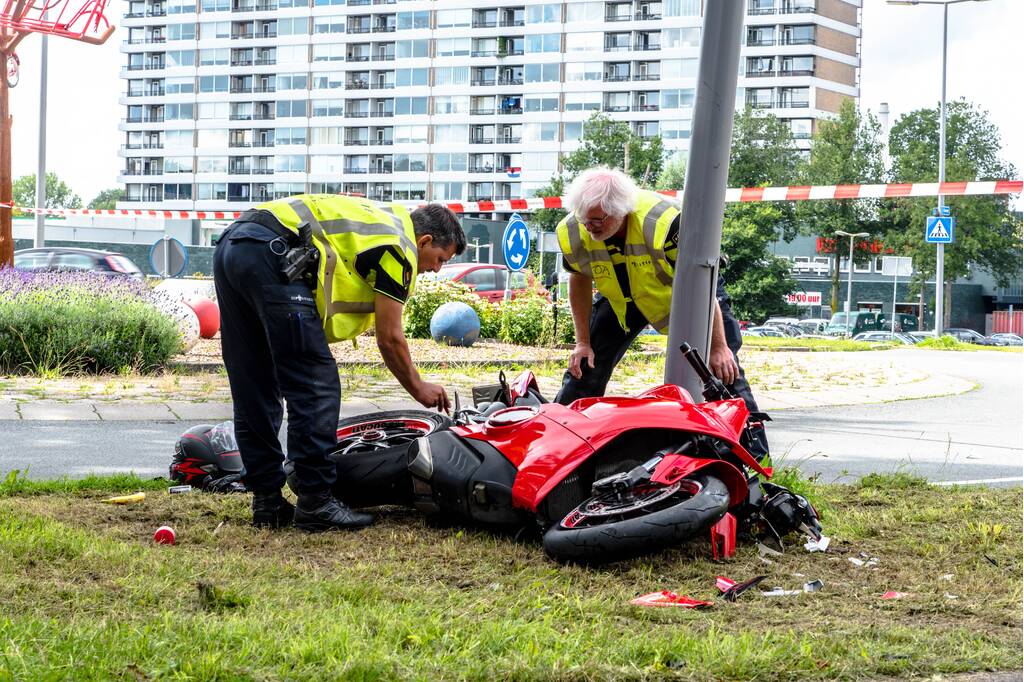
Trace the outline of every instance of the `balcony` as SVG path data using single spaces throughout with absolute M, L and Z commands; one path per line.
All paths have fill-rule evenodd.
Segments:
M 660 108 L 659 104 L 638 104 L 633 106 L 633 111 L 641 112 L 658 111 Z
M 347 61 L 352 62 L 366 62 L 370 61 L 370 55 L 365 55 L 359 54 L 357 55 L 353 54 L 346 57 Z
M 145 64 L 145 70 L 162 70 L 166 68 L 165 63 L 163 62 L 153 62 Z
M 248 167 L 229 167 L 227 171 L 229 175 L 248 175 L 252 173 L 252 169 Z
M 746 45 L 749 47 L 763 47 L 774 46 L 776 41 L 774 37 L 769 37 L 765 38 L 748 39 Z
M 394 61 L 396 58 L 394 53 L 390 52 L 383 52 L 375 55 L 371 58 L 375 61 Z
M 252 143 L 244 140 L 229 140 L 228 147 L 231 148 L 248 148 L 252 146 Z
M 634 19 L 639 21 L 650 20 L 662 20 L 662 13 L 656 13 L 644 12 L 640 11 L 635 13 Z
M 253 120 L 276 120 L 276 112 L 272 111 L 266 111 L 264 112 L 256 112 L 253 116 Z
M 522 114 L 524 109 L 520 106 L 521 107 L 502 107 L 497 110 L 498 115 L 507 115 Z
M 394 24 L 383 24 L 381 25 L 374 25 L 372 31 L 372 32 L 377 33 L 388 33 L 397 31 L 397 26 Z
M 623 82 L 631 80 L 630 74 L 605 73 L 603 79 L 606 82 Z
M 260 85 L 256 85 L 252 87 L 252 92 L 257 93 L 272 93 L 276 92 L 276 85 L 268 85 L 264 86 Z
M 365 167 L 346 167 L 342 170 L 344 174 L 369 174 L 369 169 Z
M 471 86 L 492 86 L 496 85 L 497 80 L 492 78 L 490 79 L 472 79 L 470 82 Z
M 495 115 L 495 108 L 491 108 L 473 108 L 469 111 L 471 115 Z
M 610 52 L 629 51 L 632 47 L 628 44 L 616 44 L 606 43 L 603 51 Z
M 369 146 L 369 139 L 350 139 L 344 141 L 344 145 L 349 146 Z
M 146 17 L 162 17 L 166 16 L 166 9 L 162 7 L 154 7 L 156 8 L 151 8 L 146 11 Z
M 494 141 L 498 144 L 519 144 L 521 141 L 521 137 L 505 136 Z
M 358 25 L 354 26 L 350 24 L 347 28 L 347 33 L 352 34 L 367 34 L 371 32 L 371 29 L 369 25 Z
M 809 100 L 803 99 L 780 99 L 775 106 L 778 108 L 809 108 Z
M 517 78 L 513 77 L 514 78 L 500 78 L 496 81 L 498 85 L 521 85 L 525 82 L 522 77 Z
M 490 57 L 497 56 L 497 50 L 471 50 L 471 57 Z
M 276 64 L 276 56 L 266 56 L 262 57 L 257 57 L 255 60 L 255 65 L 263 66 L 274 65 Z
M 468 172 L 473 174 L 492 173 L 497 172 L 497 169 L 492 166 L 488 165 L 482 166 L 473 166 L 469 167 Z
M 773 102 L 770 100 L 767 101 L 763 100 L 748 100 L 744 103 L 748 106 L 755 109 L 769 109 L 773 107 Z
M 371 144 L 377 146 L 390 146 L 394 144 L 394 139 L 378 139 Z
M 146 15 L 145 11 L 136 11 L 134 12 L 128 12 L 123 15 L 123 18 L 127 19 L 140 18 L 145 17 Z
M 229 120 L 253 120 L 253 113 L 233 113 L 229 115 Z
M 229 89 L 229 92 L 233 94 L 248 93 L 252 93 L 253 89 L 253 85 L 236 84 L 232 84 Z
M 634 51 L 657 51 L 662 49 L 660 43 L 638 43 L 633 46 Z
M 492 137 L 471 137 L 468 144 L 493 144 L 496 140 Z
M 231 39 L 236 40 L 253 39 L 255 34 L 252 32 L 241 32 L 237 33 L 233 33 L 231 36 Z
M 660 73 L 644 73 L 642 74 L 636 74 L 633 78 L 634 81 L 652 81 L 660 79 Z
M 254 175 L 269 175 L 274 174 L 275 170 L 274 168 L 266 167 L 258 167 L 252 169 L 251 174 Z
M 345 84 L 345 90 L 364 90 L 369 89 L 369 83 L 366 81 L 347 81 Z
M 601 108 L 606 112 L 630 112 L 630 105 L 618 105 L 606 104 Z
M 794 45 L 814 45 L 815 41 L 814 37 L 796 37 L 784 36 L 780 42 L 781 45 L 793 46 Z
M 494 195 L 471 195 L 468 197 L 468 201 L 473 202 L 494 201 Z
M 790 14 L 809 13 L 813 13 L 817 11 L 816 5 L 798 5 L 796 6 L 787 4 L 777 10 L 779 14 Z
M 812 69 L 808 70 L 780 70 L 777 75 L 781 77 L 787 77 L 814 76 L 816 72 Z
M 371 113 L 367 110 L 346 110 L 344 113 L 344 117 L 349 118 L 369 118 Z
M 524 54 L 524 48 L 513 48 L 502 51 L 500 51 L 495 55 L 499 58 L 504 58 L 508 56 L 520 56 Z
M 605 14 L 605 22 L 618 22 L 629 21 L 633 17 L 628 13 L 620 13 L 616 14 Z
M 763 16 L 772 15 L 776 13 L 776 9 L 773 7 L 748 7 L 747 12 L 748 16 Z
M 474 19 L 472 22 L 472 28 L 493 28 L 499 25 L 497 19 L 491 20 L 480 20 Z
M 238 58 L 232 59 L 230 63 L 232 67 L 243 66 L 249 66 L 253 65 L 253 58 L 242 58 Z
M 525 19 L 507 19 L 499 22 L 499 27 L 521 27 L 525 26 Z

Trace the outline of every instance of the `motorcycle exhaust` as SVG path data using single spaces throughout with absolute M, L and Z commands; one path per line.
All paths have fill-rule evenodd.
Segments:
M 434 498 L 431 482 L 434 471 L 433 457 L 429 437 L 424 436 L 416 439 L 411 445 L 408 454 L 408 469 L 412 477 L 413 505 L 423 513 L 432 514 L 438 513 L 440 509 Z

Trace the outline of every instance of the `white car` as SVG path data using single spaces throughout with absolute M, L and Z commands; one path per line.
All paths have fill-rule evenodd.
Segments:
M 823 334 L 829 322 L 829 320 L 821 318 L 811 318 L 809 319 L 800 320 L 797 324 L 804 332 L 806 334 Z
M 855 335 L 852 339 L 853 341 L 874 342 L 897 342 L 906 345 L 913 345 L 917 342 L 911 336 L 901 333 L 895 333 L 879 331 L 869 331 Z
M 1014 333 L 995 333 L 988 338 L 1003 346 L 1020 346 L 1024 345 L 1024 338 Z
M 787 334 L 776 328 L 767 326 L 759 326 L 757 327 L 750 327 L 741 331 L 742 335 L 750 336 L 771 337 L 782 338 L 787 337 Z

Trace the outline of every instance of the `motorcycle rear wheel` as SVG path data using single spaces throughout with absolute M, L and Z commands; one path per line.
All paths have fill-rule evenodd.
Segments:
M 368 507 L 388 504 L 407 505 L 412 501 L 411 479 L 407 464 L 407 451 L 411 443 L 418 438 L 450 427 L 453 422 L 445 415 L 424 410 L 398 410 L 365 414 L 339 420 L 337 428 L 338 446 L 327 457 L 337 465 L 337 479 L 333 491 L 336 498 L 352 507 Z M 286 463 L 287 482 L 290 488 L 297 493 L 297 482 L 291 461 Z
M 698 473 L 669 487 L 648 485 L 632 490 L 630 495 L 623 497 L 608 493 L 585 500 L 545 533 L 543 541 L 545 551 L 556 561 L 587 564 L 607 563 L 657 551 L 681 543 L 706 531 L 727 513 L 730 500 L 727 487 L 718 479 L 707 474 Z

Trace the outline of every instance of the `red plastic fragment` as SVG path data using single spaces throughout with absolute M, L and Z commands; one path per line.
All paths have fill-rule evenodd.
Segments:
M 684 595 L 679 595 L 670 591 L 661 591 L 640 596 L 630 601 L 630 603 L 635 605 L 653 607 L 672 607 L 695 608 L 704 608 L 713 606 L 713 602 L 697 600 Z
M 717 561 L 721 558 L 727 558 L 735 555 L 736 537 L 736 518 L 730 513 L 726 513 L 725 516 L 712 526 L 710 531 L 711 535 L 711 539 L 713 560 Z
M 736 582 L 726 577 L 722 576 L 716 576 L 716 586 L 720 591 L 724 593 L 726 592 L 737 584 Z
M 887 591 L 880 597 L 883 599 L 890 600 L 897 599 L 901 599 L 905 597 L 910 596 L 909 593 L 894 591 Z

